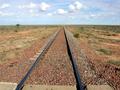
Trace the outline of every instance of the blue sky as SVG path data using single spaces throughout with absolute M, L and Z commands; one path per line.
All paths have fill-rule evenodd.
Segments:
M 120 0 L 51 0 L 53 1 L 49 0 L 0 0 L 0 25 L 9 25 L 18 23 L 23 24 L 115 24 L 120 25 Z

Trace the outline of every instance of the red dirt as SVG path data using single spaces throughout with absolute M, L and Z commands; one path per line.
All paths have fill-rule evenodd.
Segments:
M 114 47 L 118 48 L 116 47 L 120 47 L 120 45 L 119 44 L 107 43 L 103 43 L 108 46 Z
M 81 41 L 80 44 L 80 48 L 83 49 L 86 56 L 91 64 L 94 68 L 96 72 L 97 72 L 100 77 L 104 77 L 107 82 L 108 80 L 108 83 L 112 85 L 116 90 L 119 90 L 120 88 L 120 67 L 119 67 L 109 64 L 103 62 L 103 63 L 100 61 L 106 61 L 104 60 L 108 58 L 102 56 L 96 55 L 96 54 L 91 48 L 88 44 L 89 43 L 87 43 L 83 41 Z
M 30 65 L 34 62 L 30 60 L 29 59 L 35 55 L 40 49 L 43 45 L 45 43 L 46 39 L 41 39 L 43 40 L 37 40 L 31 47 L 27 48 L 23 51 L 22 51 L 20 56 L 17 58 L 11 59 L 13 60 L 7 60 L 9 61 L 5 63 L 0 65 L 0 81 L 3 82 L 15 82 L 15 83 L 19 81 L 25 74 L 25 72 L 29 69 Z
M 30 31 L 19 31 L 21 32 L 12 33 L 5 35 L 1 35 L 0 37 L 0 41 L 5 40 L 11 39 L 17 37 L 23 37 L 30 34 L 32 32 Z
M 112 52 L 113 56 L 114 56 L 119 59 L 120 57 L 120 44 L 118 43 L 112 44 L 114 43 L 104 43 L 101 45 L 104 45 L 104 47 L 109 48 Z M 117 61 L 119 61 L 118 59 Z
M 27 30 L 29 31 L 21 31 L 16 34 L 20 35 L 24 35 L 23 36 L 27 35 L 31 33 L 31 30 Z

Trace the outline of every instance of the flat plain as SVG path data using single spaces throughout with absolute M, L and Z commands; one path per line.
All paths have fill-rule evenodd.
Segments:
M 26 53 L 24 52 L 28 50 L 26 49 L 29 49 L 34 46 L 36 42 L 39 42 L 39 44 L 41 40 L 41 43 L 47 39 L 51 34 L 55 32 L 58 27 L 40 26 L 18 26 L 20 27 L 14 26 L 0 26 L 0 64 L 4 63 L 11 60 L 15 58 L 18 58 L 23 57 L 23 53 L 22 52 Z
M 75 85 L 75 80 L 72 69 L 72 66 L 70 62 L 68 57 L 65 38 L 64 34 L 64 30 L 63 26 L 25 26 L 19 25 L 21 26 L 0 26 L 0 81 L 3 82 L 9 82 L 18 83 L 29 69 L 30 67 L 34 62 L 33 58 L 49 39 L 49 37 L 55 33 L 55 32 L 60 30 L 61 31 L 47 52 L 44 59 L 39 63 L 39 67 L 36 67 L 34 72 L 33 73 L 30 77 L 28 81 L 29 84 L 38 84 L 59 85 Z M 73 52 L 75 56 L 77 59 L 77 63 L 79 71 L 81 76 L 82 82 L 86 85 L 109 85 L 115 88 L 116 90 L 120 88 L 120 34 L 120 26 L 95 25 L 71 25 L 67 26 L 64 26 L 69 33 L 69 37 L 71 40 Z

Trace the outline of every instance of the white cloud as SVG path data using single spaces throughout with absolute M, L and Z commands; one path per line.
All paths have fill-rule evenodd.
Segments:
M 39 6 L 41 11 L 45 11 L 49 9 L 51 6 L 48 4 L 44 2 L 42 2 Z
M 63 15 L 61 14 L 66 14 L 68 12 L 63 9 L 59 9 L 58 8 L 57 13 Z
M 19 5 L 18 8 L 23 9 L 27 8 L 28 9 L 36 9 L 34 8 L 39 9 L 42 11 L 45 11 L 49 9 L 49 8 L 52 6 L 44 2 L 39 3 L 41 4 L 36 4 L 32 2 L 31 3 L 23 5 Z
M 20 5 L 17 7 L 21 9 L 28 8 L 36 8 L 37 6 L 37 4 L 31 2 L 31 3 L 24 5 Z
M 2 14 L 4 13 L 0 11 L 0 16 L 4 15 Z
M 7 13 L 0 11 L 0 16 L 11 16 L 15 14 L 13 13 Z
M 34 10 L 32 9 L 29 10 L 30 13 L 34 13 Z
M 29 5 L 29 8 L 33 8 L 37 7 L 37 5 L 31 2 Z
M 50 16 L 54 15 L 51 13 L 46 14 L 49 16 Z
M 96 17 L 98 15 L 92 14 L 91 13 L 90 17 Z
M 0 7 L 2 9 L 10 7 L 10 4 L 4 3 L 6 4 L 2 4 Z
M 35 14 L 33 13 L 29 16 L 36 17 L 34 16 L 39 16 L 41 15 L 37 13 Z
M 73 12 L 79 10 L 84 7 L 83 4 L 78 1 L 76 1 L 72 4 L 71 4 L 68 6 L 71 12 L 72 11 Z
M 83 6 L 83 4 L 77 1 L 74 3 L 76 7 L 76 9 L 80 10 Z
M 75 11 L 76 9 L 76 7 L 74 5 L 70 4 L 69 7 L 70 11 Z

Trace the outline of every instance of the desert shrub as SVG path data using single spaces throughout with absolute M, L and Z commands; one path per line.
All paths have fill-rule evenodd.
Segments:
M 16 24 L 16 30 L 15 28 L 14 32 L 18 32 L 18 31 L 20 28 L 20 24 Z
M 84 33 L 85 32 L 84 27 L 81 27 L 77 30 L 81 33 Z
M 79 28 L 82 30 L 84 30 L 84 27 Z
M 4 61 L 6 56 L 6 52 L 5 51 L 1 53 L 0 54 L 0 62 L 3 62 Z
M 17 28 L 16 30 L 15 28 L 14 32 L 18 32 Z
M 102 52 L 102 53 L 107 55 L 111 55 L 112 53 L 110 50 L 101 48 L 102 49 L 98 49 L 97 51 Z
M 118 34 L 114 33 L 107 32 L 102 35 L 111 36 L 118 36 L 116 35 Z
M 116 36 L 118 35 L 114 33 L 113 35 L 112 33 L 112 36 Z
M 79 38 L 79 33 L 75 33 L 74 36 L 75 38 Z
M 19 25 L 21 24 L 16 24 L 17 27 L 21 26 Z
M 113 64 L 119 66 L 120 66 L 120 61 L 110 60 L 106 63 L 108 63 Z

